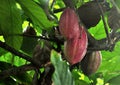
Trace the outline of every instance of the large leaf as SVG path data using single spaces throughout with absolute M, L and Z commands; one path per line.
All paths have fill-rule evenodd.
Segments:
M 90 85 L 90 80 L 87 78 L 89 77 L 87 77 L 80 72 L 80 70 L 74 69 L 73 68 L 72 73 L 75 83 L 75 85 Z
M 120 85 L 120 75 L 115 77 L 114 77 L 108 81 L 109 83 L 109 85 Z
M 22 25 L 20 13 L 19 9 L 17 8 L 15 0 L 1 0 L 0 11 L 0 30 L 4 37 L 6 43 L 15 48 L 18 49 L 20 48 L 22 40 L 22 38 L 17 36 L 11 36 L 11 34 L 21 34 L 22 32 Z
M 104 26 L 102 20 L 94 27 L 91 27 L 91 29 L 89 29 L 89 32 L 97 39 L 101 39 L 106 37 Z
M 120 48 L 120 43 L 117 43 L 114 51 L 112 52 L 110 52 L 102 51 L 102 62 L 100 67 L 98 71 L 103 73 L 105 81 L 106 82 L 113 77 L 117 76 L 115 75 L 120 75 L 120 63 L 119 65 L 120 59 L 120 51 L 119 53 L 120 49 L 119 46 Z
M 4 54 L 0 57 L 0 61 L 5 61 L 3 62 L 11 63 L 16 66 L 18 66 L 22 65 L 26 63 L 26 60 L 21 58 L 19 58 L 19 57 L 14 55 L 9 52 L 8 52 Z M 3 70 L 5 66 L 4 66 L 5 65 L 0 63 L 0 67 L 1 65 L 0 70 L 2 68 Z M 3 66 L 1 66 L 2 64 Z M 1 50 L 0 49 L 0 51 L 1 51 Z M 7 70 L 7 67 L 6 68 Z
M 74 80 L 73 80 L 71 72 L 70 72 L 68 64 L 64 61 L 62 60 L 61 55 L 54 51 L 52 51 L 51 54 L 51 61 L 55 68 L 55 72 L 54 72 L 53 76 L 52 80 L 53 78 L 54 85 L 75 85 L 74 82 Z
M 31 20 L 33 21 L 34 25 L 39 27 L 43 29 L 48 29 L 52 27 L 53 26 L 53 22 L 51 22 L 48 20 L 46 15 L 44 11 L 41 7 L 31 0 L 16 0 L 21 6 L 27 16 L 30 17 Z

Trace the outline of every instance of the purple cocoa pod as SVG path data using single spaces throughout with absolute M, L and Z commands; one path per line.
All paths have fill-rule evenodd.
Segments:
M 93 51 L 95 52 L 91 52 L 87 53 L 83 60 L 81 62 L 81 68 L 84 74 L 87 75 L 91 75 L 91 74 L 96 72 L 100 65 L 102 56 L 101 55 L 100 51 Z

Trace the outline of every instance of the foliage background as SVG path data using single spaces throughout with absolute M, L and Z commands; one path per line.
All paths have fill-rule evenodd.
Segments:
M 36 30 L 37 34 L 37 35 L 41 35 L 44 29 L 45 30 L 46 30 L 48 34 L 52 34 L 53 32 L 52 30 L 53 26 L 57 26 L 61 12 L 57 13 L 50 13 L 50 16 L 47 15 L 46 14 L 46 10 L 47 12 L 48 8 L 53 12 L 49 5 L 52 5 L 51 4 L 53 0 L 50 0 L 49 4 L 48 3 L 49 0 L 1 0 L 0 11 L 0 41 L 4 41 L 10 46 L 11 46 L 17 50 L 28 55 L 32 56 L 32 54 L 28 52 L 33 51 L 33 48 L 32 48 L 25 52 L 25 51 L 19 48 L 23 45 L 22 44 L 23 37 L 17 36 L 9 36 L 12 34 L 22 34 L 22 32 L 28 25 L 28 21 L 30 21 L 26 19 L 30 19 L 32 24 L 30 25 Z M 55 67 L 55 71 L 52 77 L 52 79 L 55 85 L 90 85 L 91 83 L 94 85 L 119 85 L 120 81 L 120 63 L 119 65 L 120 59 L 120 43 L 118 42 L 112 52 L 106 51 L 101 51 L 102 55 L 102 62 L 99 68 L 96 73 L 90 76 L 89 77 L 84 75 L 80 69 L 75 68 L 71 71 L 69 70 L 69 66 L 67 62 L 62 60 L 61 55 L 55 51 L 51 50 L 51 61 Z M 15 66 L 20 66 L 26 64 L 30 63 L 29 62 L 7 51 L 2 48 L 0 48 L 0 72 Z M 14 76 L 11 76 L 7 78 L 3 79 L 0 80 L 0 85 L 30 85 L 32 82 L 33 76 L 35 72 L 32 70 L 30 71 L 24 72 L 23 74 Z M 100 39 L 105 37 L 106 35 L 104 30 L 104 26 L 102 20 L 98 23 L 98 25 L 90 29 L 89 31 L 96 39 Z M 54 9 L 58 9 L 63 7 L 65 6 L 62 0 L 56 0 L 56 2 L 54 5 Z M 76 0 L 76 2 L 74 2 L 77 6 L 80 6 L 83 2 L 82 0 Z M 39 2 L 41 6 L 41 7 L 35 3 L 35 2 Z M 42 72 L 45 70 L 42 68 L 40 68 L 40 71 Z M 89 0 L 84 0 L 85 3 Z M 50 18 L 48 21 L 47 16 Z M 107 1 L 110 2 L 110 0 Z M 53 45 L 56 46 L 56 44 Z M 56 63 L 60 62 L 59 63 L 59 64 Z M 79 2 L 78 4 L 77 1 Z

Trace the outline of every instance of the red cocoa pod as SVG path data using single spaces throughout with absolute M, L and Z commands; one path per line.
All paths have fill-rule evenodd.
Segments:
M 81 62 L 81 68 L 84 74 L 86 75 L 90 75 L 96 72 L 100 65 L 102 56 L 101 57 L 101 52 L 99 51 L 93 51 L 95 52 L 90 52 L 86 54 L 86 55 Z
M 80 28 L 81 32 L 80 33 L 81 36 L 78 38 L 76 37 L 72 39 L 70 39 L 66 41 L 65 40 L 64 47 L 64 52 L 66 60 L 72 65 L 77 63 L 81 61 L 85 55 L 86 53 L 88 41 L 86 32 L 85 31 L 83 28 Z
M 79 37 L 80 32 L 79 29 L 79 21 L 77 16 L 73 9 L 69 8 L 66 8 L 63 12 L 60 18 L 59 24 L 59 28 L 60 32 L 63 36 L 65 39 L 71 39 L 75 37 Z

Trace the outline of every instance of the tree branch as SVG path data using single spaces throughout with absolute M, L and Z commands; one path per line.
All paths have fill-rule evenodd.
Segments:
M 110 33 L 109 35 L 107 24 L 104 17 L 104 13 L 102 8 L 98 1 L 98 0 L 97 1 L 97 3 L 100 9 L 101 15 L 103 22 L 106 34 L 108 40 L 108 44 L 112 44 L 111 38 L 110 37 Z
M 61 12 L 66 8 L 61 8 L 59 9 L 54 9 L 54 11 L 52 12 L 56 13 Z
M 49 41 L 62 43 L 64 42 L 64 37 L 63 39 L 60 35 L 58 39 L 58 37 L 48 38 L 44 36 L 40 36 L 32 35 L 27 35 L 23 34 L 25 35 L 21 34 L 11 34 L 7 36 L 20 36 L 33 38 L 41 39 Z
M 114 48 L 116 43 L 120 40 L 120 32 L 116 32 L 118 33 L 115 33 L 115 35 L 110 35 L 110 37 L 113 43 L 109 45 L 107 42 L 107 38 L 102 38 L 104 39 L 94 41 L 94 44 L 90 47 L 88 47 L 88 50 L 97 51 L 102 50 L 106 50 L 113 51 Z M 90 38 L 92 37 L 87 37 Z M 92 43 L 93 43 L 93 42 L 92 41 Z
M 35 68 L 36 67 L 31 64 L 26 64 L 28 65 L 23 65 L 19 67 L 15 67 L 5 70 L 1 72 L 0 73 L 0 79 L 3 79 L 8 77 L 11 76 L 24 73 L 24 72 L 35 69 Z
M 36 66 L 41 66 L 41 63 L 34 61 L 34 59 L 33 59 L 29 56 L 25 54 L 24 54 L 21 52 L 20 52 L 17 50 L 11 47 L 4 42 L 0 41 L 0 47 L 18 56 L 32 63 L 33 64 L 38 65 Z

